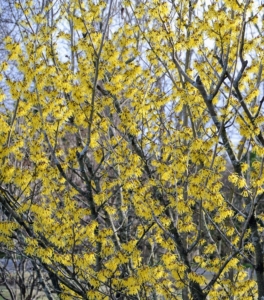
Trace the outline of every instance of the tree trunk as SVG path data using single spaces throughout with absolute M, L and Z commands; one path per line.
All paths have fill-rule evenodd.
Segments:
M 263 270 L 264 272 L 263 263 L 263 258 L 262 247 L 259 234 L 258 231 L 256 219 L 254 215 L 250 218 L 249 224 L 252 234 L 252 242 L 255 248 L 255 268 L 257 281 L 258 289 L 258 298 L 259 300 L 263 300 L 264 298 L 264 277 Z

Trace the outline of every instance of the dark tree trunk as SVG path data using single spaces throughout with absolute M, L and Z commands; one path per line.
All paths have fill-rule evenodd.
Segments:
M 258 289 L 258 298 L 259 300 L 263 300 L 264 298 L 264 275 L 263 270 L 264 272 L 263 263 L 263 258 L 262 247 L 259 234 L 258 232 L 257 223 L 255 216 L 253 215 L 250 220 L 249 222 L 249 226 L 251 230 L 252 234 L 252 242 L 255 248 L 255 269 L 257 281 Z
M 186 250 L 183 244 L 180 236 L 176 228 L 172 226 L 171 225 L 170 231 L 173 235 L 181 258 L 183 262 L 187 268 L 186 272 L 188 273 L 192 272 L 190 263 L 188 259 L 188 255 Z M 204 300 L 206 299 L 206 295 L 203 292 L 199 284 L 195 282 L 191 281 L 189 286 L 192 297 L 193 300 Z

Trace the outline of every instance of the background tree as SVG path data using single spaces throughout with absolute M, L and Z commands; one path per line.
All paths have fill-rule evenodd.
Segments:
M 263 119 L 262 103 L 263 7 L 254 1 L 223 1 L 211 4 L 207 1 L 174 1 L 118 2 L 110 1 L 32 2 L 16 2 L 14 6 L 20 13 L 20 39 L 5 37 L 4 42 L 8 56 L 2 64 L 2 77 L 15 104 L 12 114 L 6 113 L 1 114 L 1 190 L 0 201 L 9 217 L 0 224 L 2 242 L 7 251 L 19 251 L 46 270 L 52 284 L 52 290 L 46 284 L 45 293 L 50 300 L 55 292 L 60 299 L 207 299 L 261 299 L 264 295 L 263 254 L 263 151 L 264 141 L 261 130 Z M 16 79 L 6 73 L 11 63 L 16 67 Z M 248 274 L 245 266 L 253 266 L 255 276 Z M 7 94 L 4 90 L 1 97 L 3 105 Z

